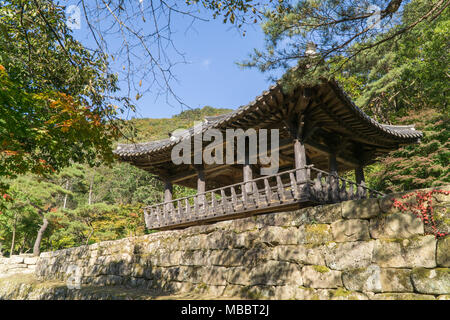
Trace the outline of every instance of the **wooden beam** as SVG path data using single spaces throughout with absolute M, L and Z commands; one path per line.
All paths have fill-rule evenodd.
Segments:
M 307 147 L 308 147 L 320 153 L 328 155 L 332 153 L 332 151 L 327 147 L 321 144 L 315 142 L 311 140 L 310 140 L 305 143 Z M 353 157 L 347 155 L 344 157 L 337 155 L 336 158 L 338 161 L 352 168 L 354 168 L 360 165 L 359 161 Z
M 178 174 L 174 175 L 171 176 L 171 181 L 172 179 L 173 183 L 177 183 L 181 182 L 185 180 L 191 179 L 198 176 L 198 172 L 196 170 L 192 171 L 185 171 Z M 226 170 L 231 165 L 227 164 L 221 164 L 219 165 L 213 165 L 207 168 L 202 169 L 205 174 L 215 171 L 220 170 L 218 171 Z

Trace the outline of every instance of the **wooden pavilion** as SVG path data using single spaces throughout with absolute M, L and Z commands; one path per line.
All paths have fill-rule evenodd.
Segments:
M 250 103 L 224 115 L 205 118 L 200 131 L 192 128 L 177 137 L 137 144 L 120 144 L 115 151 L 120 160 L 128 162 L 160 177 L 165 183 L 164 202 L 145 208 L 146 227 L 150 229 L 170 229 L 263 213 L 355 199 L 380 196 L 379 192 L 366 188 L 363 167 L 374 162 L 376 158 L 407 144 L 418 143 L 423 134 L 412 126 L 397 126 L 378 123 L 356 106 L 335 81 L 324 81 L 319 85 L 312 87 L 298 87 L 288 93 L 283 92 L 280 84 L 274 85 Z M 197 137 L 212 127 L 224 133 L 228 129 L 253 129 L 257 132 L 262 129 L 279 129 L 279 171 L 270 175 L 260 175 L 260 168 L 267 166 L 259 161 L 250 162 L 247 153 L 244 163 L 205 164 L 173 163 L 171 157 L 172 149 L 179 143 L 189 138 L 193 146 Z M 172 200 L 172 184 L 176 184 L 197 189 L 197 195 Z M 356 182 L 344 179 L 338 175 L 354 169 Z M 201 142 L 202 150 L 211 142 Z M 224 140 L 223 146 L 225 150 L 229 147 Z M 191 148 L 193 160 L 195 148 Z

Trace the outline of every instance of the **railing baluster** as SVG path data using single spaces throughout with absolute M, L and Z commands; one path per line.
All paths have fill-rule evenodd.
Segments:
M 170 213 L 169 208 L 171 207 L 166 207 L 165 211 L 164 212 L 164 224 L 167 225 L 170 223 Z
M 166 225 L 170 225 L 172 222 L 173 212 L 172 214 L 173 208 L 172 203 L 170 203 L 168 209 L 167 211 L 166 209 L 166 219 L 165 223 Z
M 163 226 L 164 224 L 164 205 L 160 205 L 158 208 L 158 222 L 159 226 Z
M 212 191 L 211 194 L 211 205 L 212 215 L 215 216 L 217 215 L 217 201 L 216 196 L 214 191 Z
M 154 208 L 155 220 L 155 226 L 160 227 L 161 225 L 159 211 L 159 205 L 158 205 Z
M 206 192 L 203 196 L 202 194 L 203 210 L 203 216 L 208 216 L 209 208 L 209 204 L 207 199 Z
M 261 206 L 259 192 L 257 185 L 257 183 L 255 182 L 253 182 L 253 194 L 255 205 L 256 207 L 260 207 Z
M 322 190 L 323 198 L 323 202 L 327 202 L 328 198 L 328 180 L 329 176 L 325 176 L 321 181 L 322 181 Z
M 360 186 L 361 184 L 361 198 L 366 198 L 367 196 L 367 191 L 365 183 L 365 181 L 361 181 Z
M 236 211 L 237 209 L 237 198 L 236 191 L 234 187 L 235 186 L 231 186 L 231 191 L 232 201 L 233 211 Z
M 279 200 L 280 202 L 284 202 L 286 201 L 286 197 L 285 196 L 283 184 L 281 179 L 280 175 L 277 175 L 276 177 L 277 185 L 277 189 L 279 196 Z
M 170 204 L 170 214 L 169 212 L 170 218 L 170 223 L 174 223 L 176 219 L 174 218 L 176 218 L 175 213 L 176 211 L 175 204 L 176 203 L 172 202 Z
M 181 222 L 182 220 L 182 208 L 181 201 L 179 200 L 177 200 L 178 217 L 177 217 L 178 222 Z
M 270 185 L 267 178 L 264 178 L 265 191 L 267 203 L 267 206 L 269 206 L 271 205 L 272 197 L 272 193 Z
M 194 197 L 194 206 L 193 219 L 196 219 L 199 215 L 199 211 L 198 213 L 199 208 L 198 201 L 198 197 L 196 194 Z
M 189 202 L 189 200 L 187 197 L 185 200 L 185 209 L 186 213 L 185 213 L 188 220 L 191 220 L 192 219 L 191 214 L 191 206 Z
M 332 203 L 336 203 L 339 199 L 339 194 L 338 181 L 337 176 L 333 175 L 330 176 L 331 186 L 331 199 L 330 199 Z
M 245 184 L 241 185 L 241 193 L 242 197 L 243 207 L 245 209 L 248 207 L 249 203 L 249 198 L 247 192 L 247 186 L 246 184 L 244 185 Z
M 362 185 L 358 184 L 356 186 L 356 199 L 358 200 L 362 198 L 363 191 L 361 186 Z
M 146 224 L 146 228 L 150 230 L 151 229 L 153 225 L 152 221 L 153 217 L 153 207 L 148 207 L 144 209 L 144 217 L 146 213 L 147 214 L 147 218 L 145 220 Z
M 347 199 L 346 185 L 346 181 L 345 180 L 341 180 L 341 186 L 339 190 L 339 199 L 342 201 L 346 201 Z
M 168 225 L 172 222 L 172 220 L 171 203 L 169 203 L 166 208 L 165 215 L 165 224 Z
M 223 214 L 226 214 L 228 211 L 228 205 L 226 197 L 225 190 L 223 189 L 219 190 L 221 191 L 221 196 L 222 200 L 221 198 L 222 210 Z
M 353 200 L 354 198 L 354 187 L 353 183 L 351 183 L 348 191 L 348 200 Z
M 297 200 L 300 198 L 297 182 L 295 178 L 295 176 L 293 172 L 292 172 L 288 175 L 290 175 L 291 187 L 293 198 Z
M 314 182 L 313 191 L 315 196 L 318 201 L 322 201 L 322 174 L 323 173 L 319 172 L 316 177 L 315 181 Z

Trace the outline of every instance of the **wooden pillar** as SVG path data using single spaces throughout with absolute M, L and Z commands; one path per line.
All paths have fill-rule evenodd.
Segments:
M 198 164 L 195 168 L 197 172 L 197 194 L 200 194 L 205 192 L 206 190 L 206 186 L 204 169 L 203 166 L 199 165 Z M 206 199 L 205 195 L 203 195 L 198 197 L 200 206 L 201 205 L 204 205 Z
M 172 201 L 173 192 L 173 188 L 172 183 L 170 180 L 165 180 L 164 193 L 164 202 L 166 203 L 165 208 L 166 212 L 167 211 L 171 210 L 172 204 L 168 202 Z
M 355 176 L 357 184 L 361 184 L 361 182 L 365 181 L 363 166 L 357 166 L 359 167 L 355 168 Z
M 295 168 L 298 169 L 302 169 L 296 172 L 297 183 L 298 182 L 304 182 L 310 177 L 307 177 L 307 171 L 305 168 L 307 164 L 306 154 L 304 145 L 301 141 L 301 140 L 296 138 L 295 140 L 294 138 L 294 154 Z
M 329 195 L 329 199 L 334 203 L 338 201 L 339 199 L 339 179 L 337 178 L 338 174 L 338 167 L 336 157 L 336 153 L 332 150 L 330 154 L 329 155 L 329 171 L 331 175 L 330 178 L 330 184 L 328 189 Z
M 338 169 L 336 157 L 336 153 L 335 152 L 331 152 L 329 155 L 329 170 L 330 174 L 337 175 L 338 173 Z
M 246 138 L 245 151 L 245 160 L 243 168 L 243 181 L 246 182 L 250 181 L 253 177 L 252 173 L 252 169 L 250 165 L 249 156 L 249 148 L 248 141 Z M 245 189 L 247 193 L 251 192 L 252 191 L 252 187 L 251 183 L 247 183 L 246 185 L 245 183 Z

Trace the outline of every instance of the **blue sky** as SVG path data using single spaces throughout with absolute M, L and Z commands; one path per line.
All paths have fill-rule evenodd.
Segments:
M 264 44 L 264 36 L 260 26 L 256 24 L 245 27 L 246 33 L 245 37 L 234 27 L 229 24 L 223 24 L 221 19 L 206 21 L 196 21 L 193 26 L 186 30 L 190 20 L 182 18 L 177 18 L 172 25 L 174 33 L 173 39 L 178 49 L 185 53 L 185 58 L 190 63 L 177 65 L 173 71 L 179 82 L 172 82 L 172 88 L 185 104 L 193 108 L 201 107 L 208 105 L 219 108 L 230 108 L 235 109 L 250 102 L 259 95 L 271 85 L 267 75 L 255 69 L 242 69 L 235 63 L 247 58 L 254 48 L 262 48 Z M 124 117 L 151 118 L 166 118 L 181 112 L 183 107 L 173 102 L 168 103 L 165 97 L 157 97 L 151 93 L 147 93 L 136 102 L 137 110 L 136 114 L 128 114 Z M 74 30 L 74 36 L 84 44 L 89 45 L 93 42 L 86 38 L 87 28 L 85 21 L 81 19 L 81 30 Z M 151 79 L 143 79 L 144 83 Z M 113 46 L 114 40 L 110 40 Z

